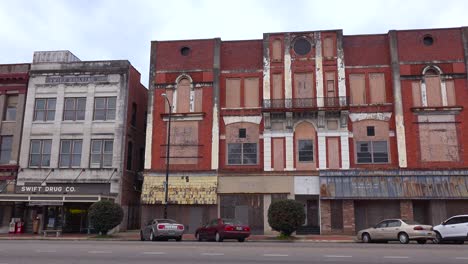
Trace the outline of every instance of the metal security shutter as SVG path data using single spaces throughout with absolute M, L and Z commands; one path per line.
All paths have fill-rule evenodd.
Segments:
M 379 222 L 384 219 L 393 218 L 400 218 L 400 205 L 399 201 L 355 201 L 355 219 L 356 231 L 357 231 L 373 226 Z

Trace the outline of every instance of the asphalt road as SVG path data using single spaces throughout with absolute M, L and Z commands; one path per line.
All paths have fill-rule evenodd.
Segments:
M 424 245 L 412 244 L 405 245 L 395 244 L 322 243 L 252 242 L 241 243 L 226 241 L 222 243 L 210 242 L 148 242 L 126 241 L 59 241 L 41 240 L 43 241 L 1 240 L 0 245 L 0 264 L 45 264 L 66 263 L 113 264 L 128 263 L 132 264 L 145 263 L 171 264 L 184 263 L 246 263 L 347 263 L 445 263 L 468 263 L 468 245 L 440 245 L 428 244 Z

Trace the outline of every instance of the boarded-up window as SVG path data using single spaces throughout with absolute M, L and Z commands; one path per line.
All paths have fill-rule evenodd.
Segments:
M 171 124 L 170 157 L 170 164 L 196 164 L 198 161 L 199 152 L 198 151 L 198 121 L 185 121 L 183 122 L 174 122 Z M 164 148 L 160 148 L 165 152 L 160 156 L 166 158 L 166 146 Z
M 369 74 L 369 78 L 370 94 L 371 103 L 385 103 L 386 101 L 385 86 L 385 78 L 383 73 L 371 73 L 373 74 Z
M 173 103 L 173 90 L 166 89 L 166 91 L 165 92 L 168 99 L 172 107 Z M 165 112 L 165 113 L 169 113 L 169 106 L 163 97 L 164 102 Z
M 203 92 L 202 88 L 198 88 L 194 90 L 194 101 L 195 99 L 194 106 L 194 112 L 202 112 L 202 106 L 203 96 Z
M 459 150 L 457 136 L 456 127 L 455 123 L 430 123 L 426 124 L 420 123 L 419 128 L 420 141 L 421 153 L 421 160 L 427 162 L 431 162 L 438 161 L 442 162 L 447 161 L 459 161 Z
M 247 78 L 246 80 L 245 78 L 245 83 L 244 88 L 245 86 L 244 97 L 244 101 L 245 107 L 258 107 L 259 105 L 259 79 L 257 78 Z
M 412 83 L 412 87 L 413 105 L 414 107 L 418 107 L 422 106 L 421 97 L 421 93 L 420 82 L 414 82 Z
M 327 92 L 326 96 L 329 97 L 336 97 L 335 79 L 335 73 L 333 72 L 326 72 L 326 86 Z
M 442 106 L 441 90 L 440 83 L 440 77 L 437 75 L 426 75 L 425 78 L 427 101 L 428 106 Z
M 365 91 L 365 75 L 363 74 L 351 74 L 350 77 L 350 85 L 351 103 L 355 105 L 364 104 L 365 104 L 366 100 Z
M 313 86 L 313 77 L 312 73 L 299 73 L 294 75 L 294 97 L 298 99 L 310 99 L 310 101 L 307 100 L 298 102 L 300 105 L 297 106 L 307 106 L 307 103 L 312 104 L 315 102 L 311 99 L 315 97 L 314 95 Z M 311 106 L 313 105 L 308 105 Z
M 452 106 L 456 105 L 456 99 L 455 90 L 454 81 L 450 80 L 449 80 L 444 84 L 446 84 L 447 98 L 447 102 L 448 106 Z
M 283 85 L 282 74 L 273 74 L 273 88 L 272 99 L 282 99 L 283 97 Z
M 333 39 L 330 37 L 326 37 L 324 40 L 324 45 L 323 43 L 324 49 L 323 47 L 324 53 L 323 57 L 324 56 L 326 58 L 333 57 L 334 55 L 333 46 Z
M 340 157 L 339 144 L 339 139 L 337 138 L 328 138 L 327 141 L 328 141 L 327 148 L 328 156 L 327 154 L 328 162 L 328 168 L 331 169 L 339 169 L 340 165 L 340 160 L 339 155 Z
M 183 79 L 178 83 L 177 90 L 177 112 L 180 113 L 185 113 L 190 112 L 190 81 L 187 79 Z
M 273 42 L 272 47 L 272 57 L 273 61 L 281 61 L 282 53 L 282 45 L 281 40 L 277 39 L 276 38 Z
M 239 79 L 227 79 L 226 82 L 226 107 L 230 108 L 231 107 L 240 107 L 240 102 L 241 80 Z
M 274 138 L 273 141 L 273 149 L 274 171 L 283 171 L 285 166 L 284 161 L 284 140 L 281 138 Z

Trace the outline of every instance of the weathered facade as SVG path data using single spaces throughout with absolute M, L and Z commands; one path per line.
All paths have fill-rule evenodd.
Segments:
M 18 162 L 21 142 L 21 134 L 22 130 L 24 109 L 28 80 L 29 64 L 10 64 L 6 65 L 0 65 L 0 115 L 1 119 L 0 126 L 0 233 L 7 233 L 11 218 L 15 213 L 15 203 L 6 199 L 9 195 L 15 192 L 15 184 L 19 166 Z
M 340 30 L 276 33 L 265 33 L 262 40 L 222 41 L 218 39 L 152 42 L 150 78 L 151 85 L 148 121 L 145 185 L 148 177 L 164 177 L 166 133 L 169 108 L 161 95 L 165 92 L 173 106 L 173 124 L 181 129 L 171 130 L 171 141 L 169 193 L 170 207 L 180 209 L 174 217 L 191 225 L 207 221 L 207 216 L 235 217 L 250 224 L 254 233 L 268 233 L 267 210 L 272 200 L 290 198 L 303 202 L 307 218 L 299 233 L 353 233 L 386 217 L 401 217 L 437 225 L 444 217 L 468 211 L 467 160 L 464 146 L 468 141 L 464 135 L 467 94 L 468 28 L 440 29 L 391 31 L 387 34 L 347 36 Z M 171 190 L 171 178 L 176 182 L 175 188 L 180 188 L 179 180 L 208 174 L 215 178 L 205 183 L 216 182 L 217 203 L 213 201 L 213 192 L 184 184 L 186 189 Z M 156 187 L 143 193 L 149 204 L 162 204 L 163 180 L 148 180 L 148 187 L 157 181 Z M 190 206 L 181 198 L 172 199 L 172 195 L 193 197 L 206 196 L 188 203 L 195 207 L 207 206 L 209 213 L 187 216 Z M 143 214 L 143 221 L 150 216 Z
M 30 74 L 26 103 L 19 164 L 20 168 L 17 181 L 16 194 L 9 197 L 17 203 L 16 213 L 26 224 L 26 232 L 32 232 L 34 219 L 39 221 L 39 229 L 61 229 L 65 232 L 86 232 L 93 228 L 88 225 L 87 210 L 93 202 L 104 199 L 113 200 L 121 204 L 124 209 L 124 219 L 120 229 L 139 228 L 139 203 L 141 188 L 141 177 L 138 173 L 142 168 L 142 162 L 144 158 L 145 114 L 147 107 L 147 90 L 140 83 L 140 73 L 127 61 L 81 61 L 69 51 L 35 52 Z

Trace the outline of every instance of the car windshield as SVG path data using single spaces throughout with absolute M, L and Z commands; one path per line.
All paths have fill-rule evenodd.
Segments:
M 242 224 L 239 220 L 233 219 L 223 219 L 223 223 L 227 225 L 242 225 Z
M 420 225 L 420 223 L 413 220 L 401 220 L 404 222 L 409 225 Z
M 156 221 L 159 223 L 169 223 L 173 224 L 177 222 L 176 221 L 169 219 L 157 219 Z

